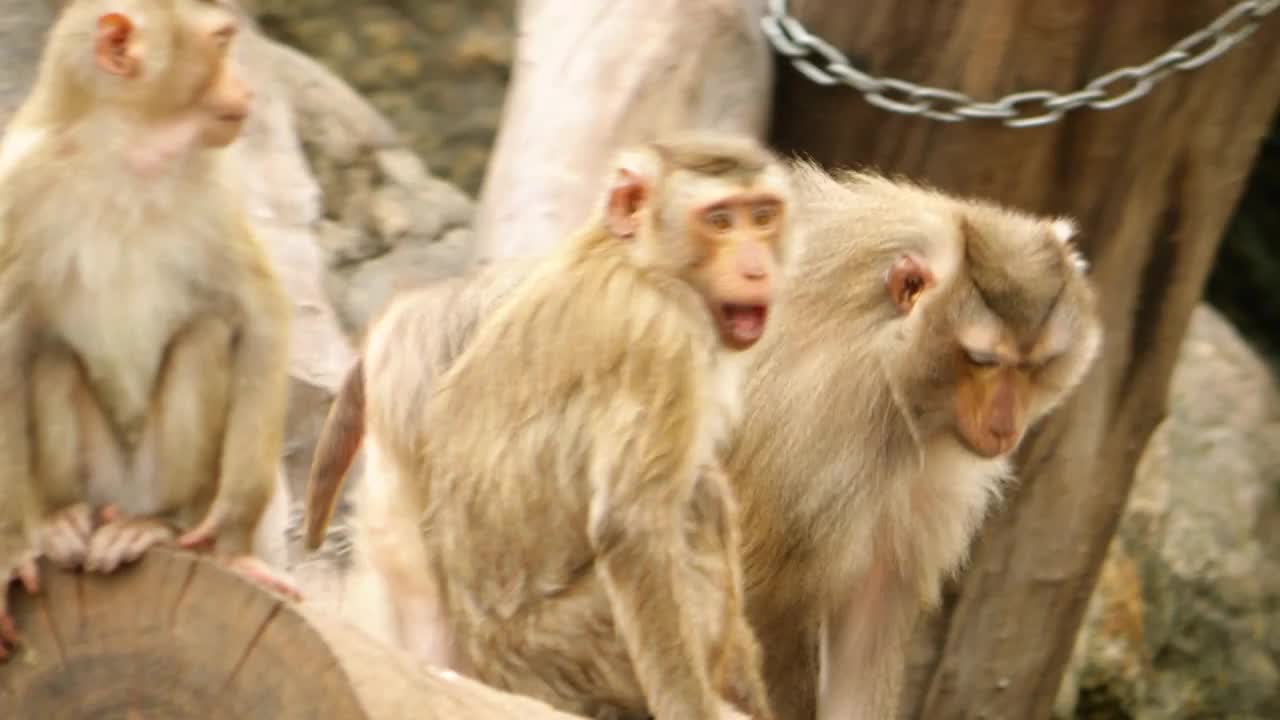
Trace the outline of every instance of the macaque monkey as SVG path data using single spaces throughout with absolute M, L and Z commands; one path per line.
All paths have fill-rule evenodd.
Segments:
M 1075 228 L 1068 221 L 1033 217 L 870 175 L 844 174 L 838 180 L 803 162 L 792 167 L 799 248 L 748 377 L 743 422 L 733 440 L 728 469 L 740 507 L 744 581 L 751 622 L 762 644 L 773 709 L 783 718 L 894 718 L 909 636 L 919 615 L 937 604 L 941 582 L 959 568 L 979 524 L 1010 473 L 1008 460 L 1028 428 L 1066 399 L 1090 368 L 1101 343 L 1101 328 L 1084 262 L 1070 242 Z M 528 272 L 524 261 L 506 261 L 462 280 L 438 327 L 448 327 L 447 357 L 434 357 L 432 373 L 443 372 L 473 339 L 477 319 L 497 312 L 506 296 L 487 289 L 509 286 Z M 434 323 L 408 342 L 428 342 Z
M 920 613 L 939 604 L 942 581 L 961 567 L 974 533 L 1011 472 L 1009 458 L 1029 427 L 1064 400 L 1088 371 L 1102 342 L 1095 295 L 1071 239 L 1076 229 L 1069 220 L 1035 217 L 868 174 L 846 174 L 836 179 L 808 163 L 793 166 L 803 241 L 775 318 L 777 332 L 767 337 L 749 377 L 745 415 L 726 462 L 741 506 L 745 581 L 751 620 L 765 650 L 766 680 L 779 715 L 789 718 L 894 719 L 910 635 Z
M 276 488 L 287 387 L 289 305 L 239 203 L 237 174 L 223 149 L 236 139 L 249 109 L 250 94 L 227 55 L 238 25 L 230 9 L 209 0 L 75 0 L 64 10 L 50 34 L 34 88 L 6 134 L 0 178 L 0 401 L 0 582 L 20 578 L 30 592 L 38 588 L 34 559 L 42 553 L 61 566 L 108 573 L 157 543 L 175 540 L 182 547 L 209 549 L 232 568 L 269 587 L 294 596 L 293 584 L 255 557 L 254 534 Z M 17 638 L 0 591 L 0 658 Z
M 367 555 L 388 584 L 405 643 L 426 659 L 509 691 L 539 698 L 566 711 L 602 717 L 714 718 L 737 715 L 730 705 L 759 718 L 773 717 L 759 671 L 759 650 L 742 610 L 736 507 L 717 452 L 737 421 L 743 369 L 765 329 L 788 239 L 790 194 L 784 167 L 764 148 L 745 138 L 691 134 L 620 153 L 602 211 L 550 257 L 536 263 L 519 282 L 483 281 L 475 298 L 492 301 L 497 311 L 480 322 L 443 323 L 444 332 L 461 327 L 471 340 L 462 351 L 433 342 L 457 360 L 441 373 L 440 357 L 423 357 L 415 344 L 428 326 L 411 317 L 413 303 L 394 304 L 369 334 L 361 364 L 353 370 L 321 436 L 308 497 L 308 543 L 318 544 L 342 475 L 368 420 L 367 470 L 356 507 Z

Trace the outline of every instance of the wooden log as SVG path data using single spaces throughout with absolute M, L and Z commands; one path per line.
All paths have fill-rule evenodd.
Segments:
M 426 719 L 475 720 L 568 720 L 574 716 L 554 711 L 544 703 L 504 693 L 463 678 L 441 674 L 372 639 L 328 613 L 306 605 L 285 602 L 203 557 L 157 548 L 138 563 L 111 575 L 81 575 L 44 567 L 42 592 L 31 597 L 16 588 L 9 590 L 24 643 L 14 657 L 0 667 L 0 718 L 7 720 L 189 719 L 282 720 L 329 718 L 380 720 Z
M 675 129 L 717 129 L 762 136 L 768 115 L 772 62 L 758 25 L 765 0 L 524 0 L 520 3 L 514 77 L 505 99 L 502 122 L 482 188 L 476 223 L 476 259 L 482 261 L 515 255 L 540 254 L 581 223 L 598 195 L 605 167 L 614 149 Z
M 951 192 L 980 195 L 1041 213 L 1071 213 L 1083 222 L 1082 240 L 1101 290 L 1106 335 L 1104 357 L 1075 399 L 1029 439 L 1019 454 L 1020 484 L 978 540 L 969 569 L 942 614 L 921 636 L 912 681 L 904 692 L 903 718 L 1047 718 L 1082 615 L 1126 499 L 1137 459 L 1164 412 L 1170 375 L 1192 310 L 1199 299 L 1219 241 L 1280 96 L 1280 13 L 1273 13 L 1249 39 L 1199 69 L 1170 76 L 1137 101 L 1108 111 L 1082 109 L 1046 126 L 1014 130 L 991 121 L 946 123 L 884 111 L 845 86 L 821 87 L 788 66 L 778 77 L 772 140 L 781 150 L 803 152 L 828 166 L 866 165 L 924 180 Z M 1122 2 L 1061 2 L 1057 0 L 863 0 L 795 0 L 792 12 L 806 27 L 847 54 L 865 72 L 951 89 L 987 102 L 1018 91 L 1045 89 L 1066 93 L 1111 70 L 1143 64 L 1236 4 L 1237 0 L 1126 0 Z M 1131 81 L 1109 89 L 1112 97 L 1133 87 Z

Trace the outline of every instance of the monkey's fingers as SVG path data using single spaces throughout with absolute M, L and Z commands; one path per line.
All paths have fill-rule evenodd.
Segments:
M 197 526 L 179 536 L 176 543 L 181 547 L 189 549 L 195 549 L 212 544 L 216 538 L 223 523 L 223 513 L 216 504 Z
M 88 538 L 93 529 L 93 520 L 91 507 L 86 503 L 79 503 L 63 510 L 61 516 L 67 528 L 84 538 Z
M 0 593 L 0 664 L 8 658 L 9 652 L 8 648 L 15 646 L 20 642 L 13 619 L 8 613 L 6 600 L 4 596 L 7 594 L 7 585 L 4 592 Z
M 87 554 L 92 530 L 90 513 L 87 505 L 78 505 L 60 512 L 50 519 L 40 533 L 39 545 L 41 550 L 57 565 L 64 568 L 72 568 L 81 564 Z
M 39 592 L 40 588 L 38 566 L 34 554 L 31 554 L 19 564 L 16 573 L 24 588 L 30 594 L 35 594 Z
M 105 525 L 124 519 L 124 514 L 117 504 L 111 503 L 101 507 L 98 512 L 98 521 L 100 525 Z
M 92 531 L 92 511 L 87 503 L 78 503 L 57 512 L 46 520 L 38 535 L 37 545 L 41 551 L 60 567 L 71 568 L 78 566 L 83 560 L 88 548 L 88 541 Z
M 150 547 L 172 538 L 174 533 L 167 525 L 155 519 L 135 519 L 124 521 L 119 521 L 103 526 L 93 536 L 89 553 L 85 563 L 85 570 L 110 573 L 121 565 L 135 561 Z
M 16 577 L 22 584 L 27 592 L 34 593 L 39 592 L 38 571 L 34 557 L 30 557 L 21 561 L 11 574 L 0 587 L 0 662 L 4 662 L 9 657 L 9 648 L 17 646 L 19 642 L 19 637 L 16 626 L 8 608 L 8 593 L 11 580 Z
M 93 572 L 108 573 L 115 569 L 120 562 L 115 550 L 116 546 L 121 540 L 124 527 L 118 523 L 112 523 L 103 526 L 96 531 L 91 539 L 89 549 L 84 562 L 84 571 Z
M 171 528 L 159 523 L 154 523 L 139 528 L 132 541 L 122 546 L 121 551 L 125 562 L 131 562 L 137 559 L 151 547 L 173 539 L 175 534 Z
M 242 555 L 229 558 L 223 561 L 228 568 L 257 584 L 269 590 L 284 596 L 292 601 L 302 601 L 302 596 L 300 591 L 292 581 L 275 571 L 258 558 L 247 555 Z

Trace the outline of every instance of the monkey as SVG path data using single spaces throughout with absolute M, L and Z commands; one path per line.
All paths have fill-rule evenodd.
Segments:
M 1073 243 L 1076 227 L 1069 219 L 1038 217 L 869 173 L 827 173 L 809 162 L 790 163 L 797 219 L 795 252 L 778 297 L 770 332 L 756 350 L 748 372 L 742 422 L 730 440 L 726 464 L 739 507 L 744 588 L 751 624 L 764 650 L 765 674 L 775 712 L 782 718 L 894 717 L 904 669 L 906 645 L 919 615 L 937 606 L 942 582 L 961 568 L 973 535 L 1011 477 L 1009 459 L 1027 430 L 1069 398 L 1101 352 L 1102 331 L 1087 263 Z M 436 359 L 434 373 L 450 366 L 475 335 L 476 319 L 495 313 L 506 300 L 482 290 L 527 275 L 526 261 L 504 261 L 463 280 L 478 306 L 462 302 L 448 308 L 443 325 L 456 315 L 471 319 L 460 334 L 453 324 L 450 357 Z
M 764 648 L 766 683 L 782 718 L 896 718 L 909 637 L 920 615 L 939 605 L 942 583 L 963 566 L 973 535 L 1012 475 L 1010 458 L 1029 428 L 1061 404 L 1083 380 L 1101 349 L 1102 327 L 1086 262 L 1074 244 L 1074 220 L 1032 215 L 866 172 L 827 173 L 808 161 L 791 165 L 804 237 L 779 301 L 775 332 L 765 339 L 748 376 L 743 422 L 730 444 L 725 465 L 735 484 L 743 527 L 743 566 L 750 620 Z
M 356 506 L 362 543 L 379 546 L 367 554 L 386 580 L 406 643 L 423 658 L 509 691 L 536 697 L 564 710 L 600 717 L 720 717 L 740 710 L 756 717 L 773 717 L 759 673 L 760 651 L 743 613 L 736 506 L 718 455 L 740 409 L 742 371 L 765 330 L 780 266 L 788 255 L 790 192 L 782 164 L 760 144 L 747 138 L 696 133 L 674 136 L 622 152 L 614 163 L 603 207 L 557 251 L 535 263 L 524 278 L 482 270 L 471 298 L 442 303 L 458 320 L 440 331 L 470 336 L 463 350 L 447 340 L 424 343 L 446 355 L 424 357 L 418 349 L 422 333 L 442 325 L 425 301 L 460 291 L 439 288 L 395 301 L 372 328 L 321 434 L 307 496 L 308 546 L 318 546 L 341 478 L 368 423 L 365 474 Z M 465 312 L 480 301 L 497 307 L 490 318 Z
M 450 365 L 470 338 L 481 317 L 480 310 L 495 307 L 517 287 L 524 273 L 503 272 L 503 266 L 484 265 L 464 275 L 453 276 L 396 293 L 366 331 L 365 352 L 348 368 L 321 430 L 307 485 L 305 547 L 312 552 L 320 547 L 335 507 L 341 486 L 365 435 L 365 363 L 374 363 L 370 371 L 372 378 L 395 378 L 395 386 L 379 383 L 375 391 L 383 396 L 375 407 L 380 416 L 381 437 L 402 438 L 399 428 L 407 427 L 416 408 L 423 406 L 432 395 L 435 378 Z M 397 455 L 409 458 L 413 451 L 409 444 L 397 448 Z
M 381 641 L 406 648 L 424 660 L 442 664 L 448 661 L 439 642 L 434 586 L 428 583 L 415 514 L 400 511 L 410 501 L 400 492 L 409 486 L 382 478 L 395 479 L 384 457 L 414 458 L 413 437 L 405 432 L 432 394 L 436 377 L 448 367 L 472 336 L 482 309 L 495 307 L 517 287 L 524 273 L 503 272 L 501 267 L 479 267 L 462 276 L 455 276 L 396 293 L 365 332 L 364 350 L 347 373 L 336 394 L 319 435 L 306 488 L 304 546 L 313 552 L 321 547 L 343 482 L 366 433 L 365 392 L 371 397 L 369 425 L 376 440 L 368 446 L 361 482 L 357 487 L 357 511 L 348 523 L 357 541 L 350 543 L 352 566 L 348 575 L 365 596 L 350 609 L 343 603 L 345 617 Z M 365 368 L 369 368 L 367 390 Z
M 0 573 L 5 589 L 15 577 L 31 592 L 39 587 L 34 558 L 42 554 L 61 567 L 109 573 L 162 541 L 207 552 L 250 579 L 289 597 L 299 597 L 293 583 L 255 555 L 255 534 L 278 485 L 277 469 L 283 439 L 291 310 L 287 298 L 241 204 L 232 152 L 253 98 L 229 56 L 238 22 L 229 6 L 205 0 L 76 0 L 66 6 L 49 33 L 35 83 L 4 139 L 0 175 L 0 396 Z M 18 639 L 0 591 L 0 657 Z

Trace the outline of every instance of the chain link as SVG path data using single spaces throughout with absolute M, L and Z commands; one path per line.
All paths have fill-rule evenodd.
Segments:
M 840 50 L 808 30 L 788 12 L 788 0 L 768 0 L 768 14 L 760 21 L 764 32 L 778 53 L 789 58 L 793 66 L 810 80 L 825 87 L 844 83 L 863 94 L 868 102 L 882 109 L 908 115 L 918 115 L 946 123 L 967 120 L 997 120 L 1009 127 L 1020 128 L 1044 125 L 1058 121 L 1068 112 L 1084 107 L 1104 111 L 1128 104 L 1148 94 L 1156 84 L 1173 72 L 1195 70 L 1210 62 L 1254 33 L 1264 18 L 1280 6 L 1280 0 L 1243 0 L 1199 31 L 1190 34 L 1145 64 L 1113 70 L 1087 83 L 1083 89 L 1063 94 L 1048 90 L 1033 90 L 1012 94 L 993 102 L 977 101 L 961 92 L 926 86 L 891 77 L 877 77 L 854 67 Z

